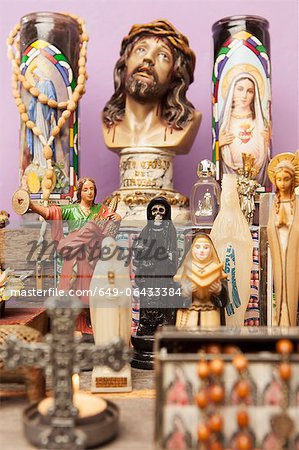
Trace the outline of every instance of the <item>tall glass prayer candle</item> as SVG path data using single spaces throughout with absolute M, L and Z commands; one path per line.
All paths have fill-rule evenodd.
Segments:
M 238 170 L 242 168 L 242 153 L 251 154 L 255 157 L 255 166 L 258 172 L 258 182 L 265 188 L 269 187 L 269 182 L 266 171 L 271 155 L 271 139 L 272 131 L 271 108 L 271 76 L 269 22 L 261 17 L 243 15 L 223 18 L 215 23 L 212 28 L 214 43 L 214 63 L 212 81 L 213 121 L 212 125 L 213 139 L 213 161 L 217 167 L 217 179 L 221 179 L 223 174 L 228 173 L 238 174 Z
M 55 186 L 49 197 L 57 203 L 66 203 L 73 198 L 78 171 L 79 140 L 78 135 L 78 108 L 62 116 L 63 112 L 69 108 L 67 102 L 71 100 L 76 87 L 79 70 L 80 32 L 78 21 L 65 14 L 46 12 L 37 12 L 25 16 L 21 19 L 20 38 L 20 72 L 31 85 L 21 86 L 21 98 L 25 105 L 29 120 L 40 130 L 41 135 L 35 135 L 33 125 L 31 129 L 22 119 L 20 134 L 20 172 L 21 186 L 30 192 L 31 199 L 41 200 L 43 183 L 47 183 L 46 177 L 49 167 L 44 149 L 46 143 L 52 160 L 50 164 L 54 170 Z M 60 129 L 51 143 L 51 136 L 53 129 L 58 125 Z M 37 91 L 32 90 L 31 86 L 35 87 Z

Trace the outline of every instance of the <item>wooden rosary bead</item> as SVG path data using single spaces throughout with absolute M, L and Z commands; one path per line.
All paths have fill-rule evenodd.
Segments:
M 36 97 L 38 97 L 39 93 L 38 89 L 35 87 L 31 87 L 29 90 L 30 94 Z
M 60 127 L 59 126 L 55 126 L 52 130 L 51 134 L 55 137 L 59 135 L 60 131 Z
M 26 127 L 30 129 L 33 129 L 35 126 L 34 122 L 29 120 L 29 121 L 26 122 Z
M 32 133 L 33 131 L 34 135 L 38 136 L 41 135 L 41 129 L 40 131 L 39 127 L 35 126 L 32 128 Z
M 221 403 L 224 399 L 225 394 L 224 393 L 224 389 L 222 386 L 218 385 L 213 385 L 210 389 L 210 399 L 215 403 Z
M 292 375 L 292 371 L 291 364 L 287 362 L 282 362 L 279 366 L 279 372 L 281 379 L 283 379 L 285 381 L 289 381 Z
M 79 103 L 78 102 L 80 98 L 80 94 L 76 91 L 74 91 L 72 95 L 72 101 L 74 101 L 75 103 Z
M 76 86 L 75 90 L 79 92 L 81 94 L 83 93 L 84 89 L 84 85 L 80 83 Z
M 51 159 L 53 154 L 52 148 L 49 146 L 45 146 L 43 149 L 43 155 L 45 156 L 46 160 Z
M 18 107 L 21 103 L 22 105 L 22 101 L 21 98 L 16 98 L 15 101 L 15 102 Z
M 22 121 L 26 122 L 25 123 L 29 121 L 29 117 L 27 113 L 22 113 L 21 116 Z
M 216 376 L 220 376 L 222 375 L 224 371 L 225 365 L 223 360 L 219 358 L 216 358 L 210 362 L 210 370 L 212 374 Z
M 45 174 L 45 177 L 48 179 L 52 179 L 53 175 L 53 170 L 48 169 Z
M 252 439 L 248 436 L 249 435 L 244 433 L 239 435 L 236 440 L 236 446 L 237 450 L 251 450 L 252 448 Z
M 8 50 L 7 54 L 9 59 L 12 60 L 14 59 L 14 54 L 12 50 Z
M 24 80 L 22 84 L 23 84 L 24 89 L 29 90 L 31 88 L 31 84 L 26 80 Z
M 237 385 L 236 390 L 237 394 L 240 399 L 244 399 L 248 397 L 250 393 L 250 385 L 248 381 L 246 380 L 240 380 Z
M 237 421 L 239 428 L 244 428 L 248 427 L 249 423 L 249 416 L 247 411 L 246 410 L 242 410 L 237 412 Z
M 49 189 L 44 189 L 42 193 L 43 199 L 44 200 L 48 201 L 47 200 L 49 199 L 51 192 L 51 190 Z
M 220 354 L 221 352 L 221 347 L 218 345 L 214 344 L 210 344 L 206 346 L 205 345 L 205 349 L 206 353 L 215 354 Z
M 67 110 L 71 111 L 71 112 L 75 111 L 77 106 L 75 102 L 71 100 L 71 101 L 68 102 Z
M 209 450 L 224 450 L 223 444 L 219 441 L 218 440 L 216 441 L 211 442 L 210 447 L 209 445 Z
M 25 104 L 21 102 L 18 107 L 19 113 L 24 113 L 26 112 L 26 108 Z
M 71 113 L 72 112 L 68 110 L 64 110 L 66 111 L 63 111 L 62 116 L 63 117 L 66 119 L 68 119 L 70 117 Z
M 288 355 L 293 352 L 294 347 L 293 343 L 290 340 L 286 339 L 280 339 L 276 344 L 276 351 L 281 354 L 284 355 Z
M 61 109 L 66 109 L 68 104 L 67 102 L 59 102 L 58 104 L 58 108 Z
M 47 101 L 49 107 L 55 109 L 53 108 L 57 108 L 58 102 L 53 99 L 49 99 L 48 102 Z
M 48 97 L 44 94 L 41 93 L 38 95 L 38 99 L 41 103 L 46 104 L 48 103 Z
M 234 366 L 239 372 L 240 373 L 244 372 L 248 367 L 248 361 L 246 357 L 242 354 L 237 354 L 233 359 L 233 364 Z
M 78 63 L 79 67 L 85 67 L 86 62 L 86 58 L 83 56 L 82 55 L 79 59 Z
M 209 419 L 208 423 L 210 430 L 217 433 L 220 432 L 223 428 L 223 419 L 221 415 L 217 413 L 214 413 Z
M 79 75 L 78 80 L 78 84 L 83 84 L 84 86 L 85 82 L 85 75 Z
M 60 117 L 58 121 L 58 127 L 62 128 L 65 124 L 66 120 L 64 117 Z
M 52 181 L 49 179 L 44 179 L 42 183 L 42 188 L 44 185 L 45 189 L 49 189 L 50 190 L 52 186 Z
M 237 347 L 233 345 L 228 345 L 224 347 L 224 353 L 226 354 L 233 355 L 239 352 L 239 351 L 238 347 Z
M 208 406 L 209 402 L 209 396 L 206 390 L 200 390 L 196 395 L 195 399 L 198 407 L 202 409 L 204 409 Z
M 210 432 L 209 427 L 205 424 L 200 424 L 198 427 L 198 433 L 197 431 L 198 436 L 198 440 L 202 442 L 204 442 L 208 440 L 210 436 Z
M 209 366 L 207 362 L 205 361 L 199 361 L 196 366 L 197 374 L 201 379 L 206 379 L 210 374 Z
M 87 34 L 86 33 L 82 33 L 81 38 L 81 42 L 88 42 L 89 40 L 89 38 Z

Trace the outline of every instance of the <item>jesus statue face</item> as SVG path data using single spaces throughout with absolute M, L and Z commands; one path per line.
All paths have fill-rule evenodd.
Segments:
M 126 91 L 137 100 L 143 100 L 162 97 L 168 91 L 170 84 L 172 71 L 174 62 L 172 53 L 169 47 L 163 39 L 151 36 L 146 36 L 139 39 L 134 46 L 127 60 L 127 71 L 125 83 Z

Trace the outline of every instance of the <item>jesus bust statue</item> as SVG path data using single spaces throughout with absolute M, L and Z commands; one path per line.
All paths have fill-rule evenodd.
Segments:
M 120 57 L 115 66 L 114 73 L 115 92 L 105 106 L 102 117 L 104 137 L 106 145 L 110 150 L 119 150 L 124 148 L 139 147 L 173 148 L 177 153 L 184 154 L 190 150 L 201 122 L 201 115 L 187 99 L 186 94 L 189 86 L 193 81 L 193 76 L 195 65 L 195 56 L 189 45 L 188 38 L 175 29 L 167 20 L 157 20 L 150 23 L 134 25 L 127 36 L 122 41 Z

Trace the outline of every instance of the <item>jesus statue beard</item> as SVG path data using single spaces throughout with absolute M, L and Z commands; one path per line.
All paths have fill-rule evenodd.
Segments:
M 153 78 L 146 81 L 137 77 L 137 74 L 141 71 L 141 66 L 138 66 L 128 77 L 125 82 L 125 88 L 127 93 L 137 100 L 148 100 L 157 98 L 161 98 L 167 91 L 168 87 L 161 85 L 159 82 L 158 76 L 154 69 L 148 69 L 147 72 L 151 74 Z

